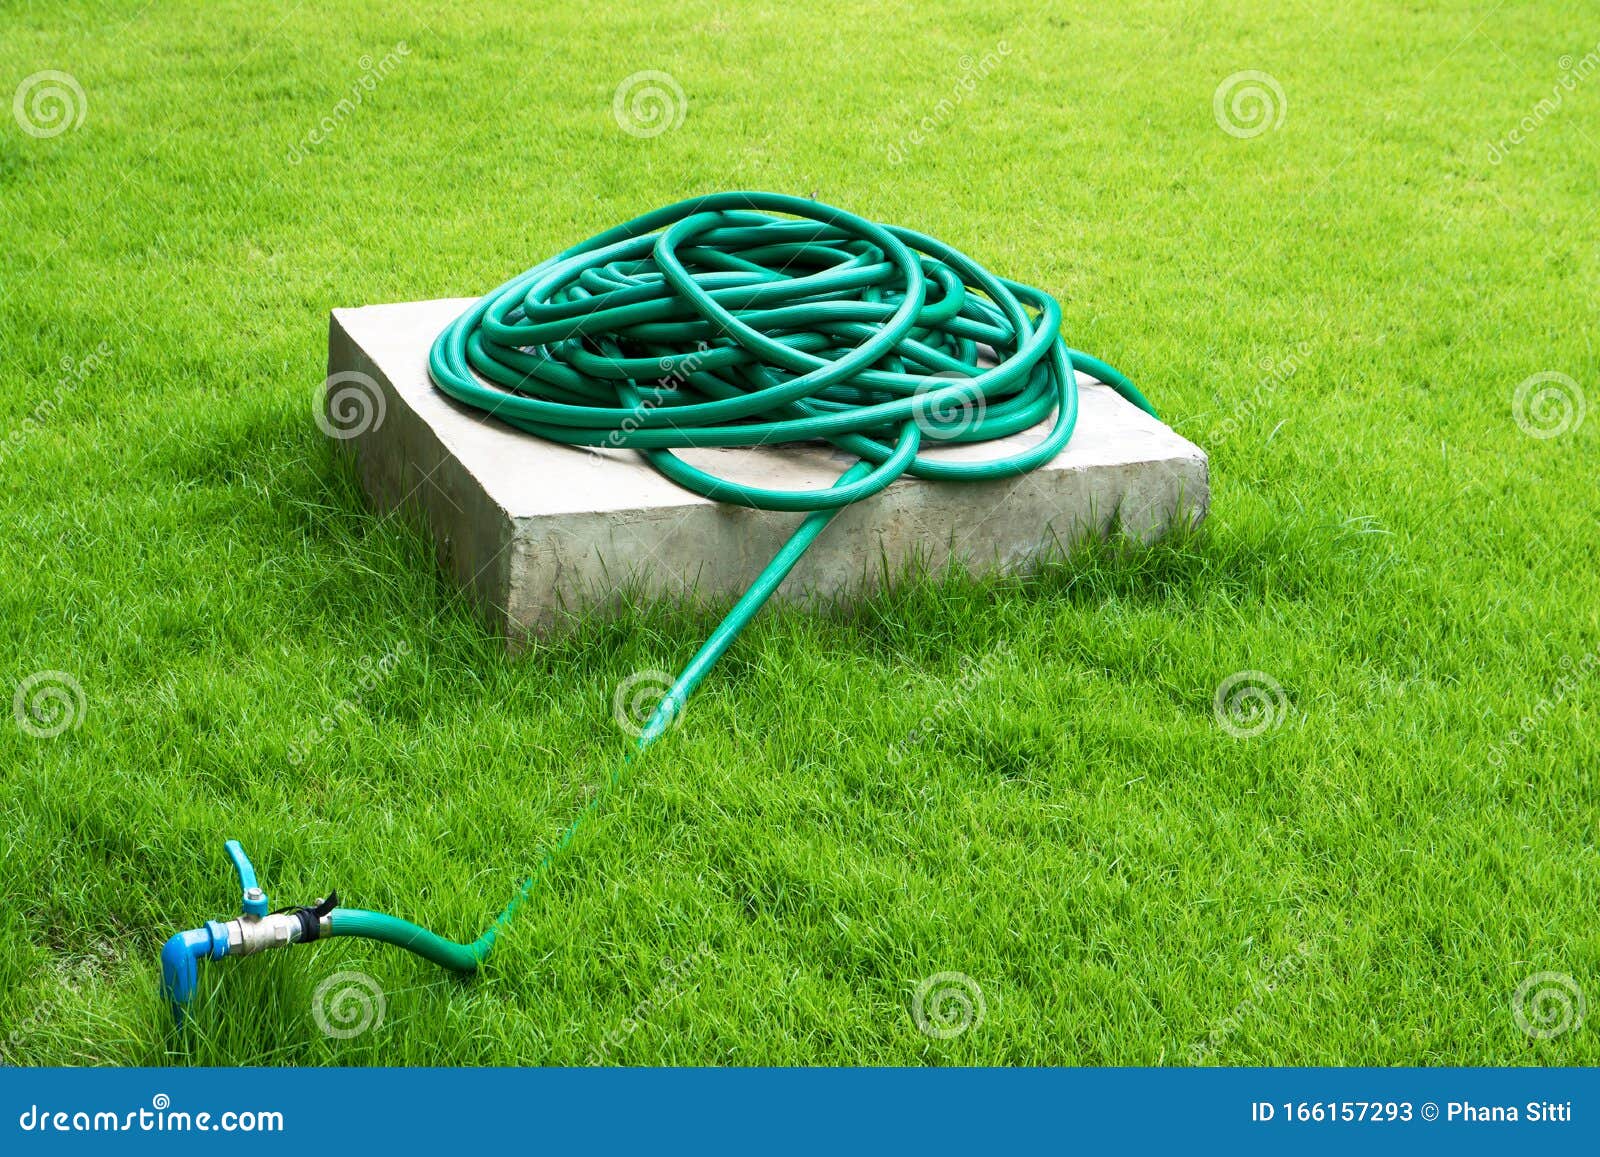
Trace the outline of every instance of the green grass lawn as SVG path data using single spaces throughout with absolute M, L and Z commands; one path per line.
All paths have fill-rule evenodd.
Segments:
M 71 75 L 64 132 L 26 133 L 29 107 L 0 121 L 0 663 L 6 695 L 39 672 L 61 672 L 83 691 L 73 726 L 46 739 L 0 715 L 0 1046 L 9 1063 L 1090 1064 L 1600 1064 L 1600 739 L 1600 361 L 1595 322 L 1600 283 L 1600 25 L 1563 3 L 1201 5 L 731 4 L 529 6 L 207 3 L 203 15 L 126 0 L 114 4 L 8 3 L 0 13 L 0 98 L 46 69 Z M 471 937 L 607 776 L 628 741 L 611 719 L 612 690 L 635 670 L 678 668 L 715 622 L 715 611 L 646 606 L 508 657 L 402 520 L 376 518 L 314 422 L 330 307 L 479 293 L 563 246 L 662 203 L 722 187 L 795 192 L 930 233 L 1063 301 L 1067 340 L 1128 370 L 1173 426 L 1211 453 L 1213 508 L 1201 533 L 1144 553 L 1087 555 L 1025 582 L 911 581 L 847 613 L 766 612 L 526 906 L 483 976 L 465 984 L 403 953 L 351 940 L 206 966 L 188 1037 L 173 1036 L 158 991 L 157 950 L 170 932 L 237 910 L 222 840 L 241 838 L 278 904 L 326 893 Z M 312 1016 L 317 987 L 342 970 L 364 973 L 384 992 L 383 1022 L 350 1040 L 328 1036 Z M 620 129 L 612 97 L 626 76 L 667 71 L 687 96 L 682 124 L 647 138 Z M 920 982 L 953 971 L 982 990 L 983 1020 L 948 1040 L 919 1031 L 912 1010 Z M 1591 1021 L 1543 1038 L 1519 1029 L 1515 993 L 1537 972 L 1586 995 Z M 1245 670 L 1281 686 L 1282 721 L 1242 738 L 1213 709 L 1219 684 Z M 1226 77 L 1268 73 L 1268 120 L 1225 132 L 1213 101 Z M 1537 375 L 1587 417 L 1548 406 L 1515 406 L 1519 384 Z

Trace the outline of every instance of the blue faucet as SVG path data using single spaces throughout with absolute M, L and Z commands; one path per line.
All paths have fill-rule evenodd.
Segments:
M 210 920 L 201 927 L 175 933 L 166 942 L 161 952 L 162 986 L 178 1026 L 182 1027 L 185 1010 L 196 991 L 199 961 L 207 959 L 217 960 L 229 955 L 247 955 L 270 948 L 314 940 L 328 933 L 329 915 L 338 898 L 333 893 L 315 907 L 270 913 L 267 895 L 259 885 L 254 867 L 238 841 L 228 840 L 224 847 L 237 875 L 241 894 L 241 915 L 227 922 Z
M 194 994 L 198 977 L 198 961 L 205 959 L 219 959 L 227 954 L 228 941 L 226 927 L 218 921 L 208 921 L 205 926 L 176 933 L 165 944 L 161 952 L 162 988 L 170 1003 L 175 1021 L 181 1027 L 183 1023 L 184 1011 Z

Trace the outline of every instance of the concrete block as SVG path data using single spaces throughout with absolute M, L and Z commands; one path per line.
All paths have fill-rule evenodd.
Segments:
M 436 543 L 443 565 L 512 640 L 549 628 L 577 610 L 614 603 L 620 590 L 649 597 L 722 599 L 742 592 L 802 517 L 726 506 L 683 490 L 660 476 L 630 450 L 567 448 L 514 430 L 447 398 L 428 381 L 425 359 L 434 337 L 473 300 L 449 299 L 333 310 L 323 429 L 354 453 L 361 485 L 380 512 L 403 508 L 420 516 Z M 1209 501 L 1207 457 L 1201 450 L 1100 384 L 1081 376 L 1081 415 L 1071 445 L 1051 463 L 1024 477 L 991 483 L 958 484 L 902 479 L 874 499 L 842 511 L 790 576 L 778 596 L 859 594 L 918 561 L 938 571 L 954 558 L 977 570 L 1011 571 L 1035 565 L 1088 536 L 1125 535 L 1148 543 L 1179 522 L 1198 523 Z M 827 486 L 854 460 L 826 444 L 682 451 L 687 461 L 717 473 L 767 486 Z M 934 447 L 929 453 L 970 461 L 999 455 L 1004 445 Z M 1018 447 L 1038 443 L 1047 426 L 1005 440 Z

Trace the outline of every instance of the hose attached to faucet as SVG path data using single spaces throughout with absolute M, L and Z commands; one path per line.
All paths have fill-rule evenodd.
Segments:
M 474 971 L 491 952 L 497 937 L 555 859 L 569 845 L 586 818 L 596 810 L 605 793 L 598 791 L 552 846 L 489 928 L 470 945 L 450 941 L 409 921 L 393 916 L 358 909 L 334 908 L 331 914 L 331 935 L 368 938 L 401 947 L 443 967 L 462 973 Z M 667 730 L 699 683 L 752 619 L 838 510 L 826 509 L 810 514 L 732 609 L 657 704 L 638 738 L 636 751 L 642 751 Z M 607 791 L 622 779 L 635 752 L 630 752 L 620 762 L 606 786 Z M 840 478 L 843 485 L 865 476 L 868 468 L 858 463 Z
M 906 476 L 949 482 L 991 481 L 1020 475 L 1054 459 L 1071 439 L 1078 414 L 1077 370 L 1104 382 L 1152 417 L 1156 412 L 1129 380 L 1109 365 L 1064 344 L 1059 303 L 1040 290 L 993 275 L 959 251 L 913 230 L 883 225 L 814 201 L 774 193 L 726 192 L 691 198 L 638 217 L 550 258 L 486 295 L 441 333 L 429 353 L 429 376 L 449 396 L 541 438 L 574 446 L 637 450 L 667 479 L 711 499 L 771 511 L 808 512 L 796 530 L 684 669 L 646 723 L 635 750 L 644 750 L 670 727 L 691 694 L 836 514 Z M 361 937 L 395 945 L 457 972 L 472 972 L 490 955 L 499 934 L 607 792 L 591 798 L 483 935 L 463 945 L 403 919 L 360 909 L 333 907 L 322 935 Z M 672 451 L 697 447 L 752 447 L 819 438 L 857 459 L 830 487 L 781 491 L 739 483 L 693 466 Z M 923 445 L 983 443 L 1029 430 L 1053 418 L 1048 433 L 1027 448 L 981 462 L 924 456 Z M 174 954 L 218 955 L 199 929 L 172 937 Z M 624 778 L 634 751 L 611 773 L 608 789 Z

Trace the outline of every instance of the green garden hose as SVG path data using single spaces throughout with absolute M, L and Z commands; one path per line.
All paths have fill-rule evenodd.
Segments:
M 1049 294 L 990 274 L 969 257 L 923 234 L 870 221 L 814 201 L 772 193 L 728 192 L 687 199 L 613 228 L 534 267 L 485 296 L 437 337 L 429 356 L 429 373 L 439 390 L 523 430 L 571 446 L 635 448 L 664 476 L 693 492 L 730 504 L 809 514 L 692 659 L 656 707 L 636 744 L 643 751 L 671 725 L 690 695 L 840 509 L 873 496 L 903 475 L 951 483 L 1015 477 L 1053 459 L 1071 439 L 1077 416 L 1076 368 L 1106 383 L 1145 412 L 1155 412 L 1131 382 L 1109 365 L 1066 346 L 1060 335 L 1061 308 Z M 749 447 L 821 438 L 858 459 L 830 488 L 776 491 L 741 484 L 692 467 L 671 451 L 691 447 Z M 452 970 L 471 972 L 488 956 L 500 931 L 605 795 L 596 793 L 481 937 L 461 945 L 394 916 L 346 908 L 332 909 L 331 933 L 389 942 Z M 921 456 L 922 444 L 993 441 L 1052 419 L 1049 434 L 1027 450 L 976 464 Z M 624 757 L 606 786 L 618 784 L 630 763 Z

